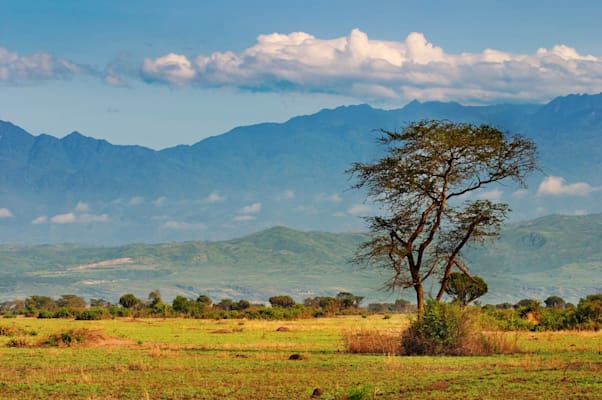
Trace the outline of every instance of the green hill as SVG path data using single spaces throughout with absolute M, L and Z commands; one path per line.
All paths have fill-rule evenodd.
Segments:
M 179 294 L 195 297 L 202 293 L 216 300 L 226 298 L 265 301 L 275 294 L 288 294 L 300 301 L 307 297 L 336 294 L 340 291 L 349 291 L 366 297 L 366 301 L 391 301 L 396 295 L 378 290 L 388 276 L 387 271 L 356 265 L 350 262 L 357 247 L 366 237 L 361 234 L 340 234 L 317 232 L 303 232 L 281 227 L 276 227 L 234 240 L 217 242 L 179 242 L 160 244 L 134 244 L 117 247 L 94 247 L 74 244 L 35 246 L 0 245 L 0 300 L 22 298 L 33 294 L 58 295 L 71 293 L 90 298 L 103 298 L 114 301 L 122 294 L 131 292 L 141 297 L 158 288 L 167 300 Z M 572 303 L 588 294 L 602 291 L 602 214 L 583 216 L 550 216 L 527 222 L 510 225 L 505 228 L 499 241 L 483 249 L 472 249 L 467 257 L 474 273 L 485 278 L 491 292 L 482 301 L 496 303 L 530 297 L 542 300 L 551 295 L 559 295 Z M 408 291 L 405 297 L 413 300 L 413 293 Z

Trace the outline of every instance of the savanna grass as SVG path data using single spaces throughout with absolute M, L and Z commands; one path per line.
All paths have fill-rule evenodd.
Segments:
M 471 357 L 420 357 L 350 354 L 345 351 L 343 333 L 358 329 L 373 329 L 384 332 L 398 332 L 407 322 L 404 317 L 395 315 L 386 320 L 378 316 L 363 318 L 359 316 L 297 321 L 241 321 L 214 321 L 177 319 L 157 320 L 122 319 L 102 321 L 43 320 L 19 318 L 0 321 L 0 325 L 37 332 L 37 336 L 25 336 L 34 343 L 56 333 L 82 328 L 102 332 L 107 339 L 120 339 L 98 347 L 93 340 L 69 347 L 6 347 L 11 337 L 0 335 L 0 399 L 308 399 L 316 388 L 322 392 L 321 399 L 345 399 L 354 396 L 382 399 L 486 399 L 509 398 L 532 399 L 602 399 L 602 362 L 600 352 L 602 333 L 575 334 L 571 332 L 545 333 L 523 333 L 515 337 L 524 354 Z M 289 360 L 291 353 L 304 355 L 300 360 Z M 504 333 L 514 340 L 514 333 Z M 277 330 L 284 325 L 288 330 Z

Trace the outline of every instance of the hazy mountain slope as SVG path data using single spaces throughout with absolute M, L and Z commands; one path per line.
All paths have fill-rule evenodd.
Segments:
M 306 230 L 345 231 L 363 228 L 359 216 L 371 212 L 363 203 L 363 194 L 349 189 L 351 184 L 344 172 L 354 162 L 375 159 L 382 150 L 375 143 L 375 129 L 396 129 L 411 121 L 433 118 L 493 124 L 504 130 L 523 133 L 537 141 L 545 173 L 566 179 L 566 185 L 583 181 L 592 187 L 588 195 L 540 197 L 535 192 L 544 175 L 532 177 L 530 196 L 513 196 L 514 187 L 495 187 L 514 210 L 513 219 L 524 219 L 548 213 L 602 212 L 602 191 L 596 190 L 602 183 L 602 95 L 562 96 L 545 105 L 524 105 L 464 106 L 457 103 L 413 102 L 398 110 L 378 110 L 366 105 L 342 107 L 292 119 L 284 123 L 269 123 L 236 128 L 225 134 L 205 139 L 191 146 L 178 146 L 160 151 L 134 146 L 117 146 L 76 133 L 60 139 L 47 135 L 33 136 L 10 123 L 0 122 L 0 209 L 9 209 L 11 217 L 0 218 L 0 242 L 40 243 L 79 242 L 114 244 L 137 241 L 158 242 L 177 240 L 232 238 L 277 225 L 284 225 Z
M 74 292 L 87 298 L 103 297 L 115 301 L 122 293 L 131 292 L 143 297 L 158 287 L 168 300 L 178 294 L 194 297 L 202 292 L 217 300 L 227 298 L 263 301 L 276 294 L 290 294 L 299 300 L 319 295 L 333 295 L 341 291 L 349 291 L 366 297 L 370 301 L 395 299 L 394 295 L 377 290 L 388 277 L 389 272 L 350 263 L 356 248 L 366 237 L 360 234 L 337 234 L 317 232 L 302 232 L 281 227 L 277 227 L 233 240 L 218 242 L 183 242 L 152 245 L 138 244 L 116 247 L 93 247 L 78 245 L 34 246 L 0 246 L 0 299 L 9 299 L 37 294 L 58 295 Z M 482 301 L 496 303 L 530 297 L 542 300 L 551 295 L 559 295 L 572 303 L 588 294 L 602 291 L 602 213 L 585 217 L 549 216 L 525 223 L 513 224 L 505 229 L 500 240 L 484 249 L 473 249 L 468 256 L 473 273 L 486 278 L 491 292 Z M 413 292 L 407 291 L 406 297 L 413 300 Z

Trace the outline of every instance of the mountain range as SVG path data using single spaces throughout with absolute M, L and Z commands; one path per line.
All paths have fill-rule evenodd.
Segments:
M 236 128 L 224 134 L 202 140 L 195 144 L 178 146 L 158 151 L 139 146 L 118 146 L 74 132 L 60 139 L 46 134 L 35 136 L 9 122 L 0 122 L 0 243 L 56 243 L 73 242 L 111 245 L 136 242 L 160 242 L 184 240 L 225 240 L 280 225 L 301 229 L 340 232 L 364 229 L 360 216 L 375 212 L 362 193 L 349 189 L 352 183 L 344 172 L 353 162 L 374 160 L 384 151 L 376 144 L 377 129 L 397 130 L 409 122 L 426 118 L 491 124 L 505 131 L 521 133 L 537 142 L 543 173 L 532 176 L 528 192 L 512 186 L 495 187 L 478 195 L 510 203 L 514 222 L 554 213 L 579 214 L 602 212 L 602 94 L 559 97 L 546 104 L 506 104 L 487 106 L 468 106 L 452 103 L 414 101 L 401 109 L 383 110 L 361 105 L 324 110 L 312 115 L 295 117 L 284 123 L 268 123 Z M 539 184 L 550 177 L 549 191 L 538 191 Z

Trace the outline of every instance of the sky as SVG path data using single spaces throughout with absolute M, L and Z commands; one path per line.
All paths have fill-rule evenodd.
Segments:
M 192 1 L 0 0 L 0 120 L 10 121 L 34 134 L 48 133 L 60 138 L 75 131 L 116 144 L 137 144 L 156 149 L 192 143 L 238 126 L 264 122 L 282 122 L 292 117 L 342 105 L 366 103 L 383 108 L 399 108 L 413 100 L 457 101 L 464 104 L 489 104 L 507 102 L 544 103 L 558 96 L 574 93 L 602 93 L 602 2 L 596 0 L 414 1 L 263 1 Z

